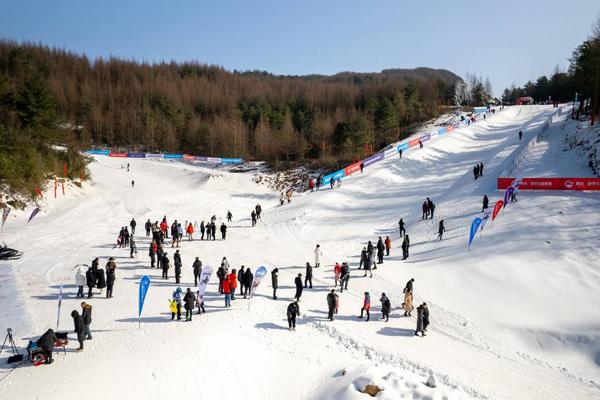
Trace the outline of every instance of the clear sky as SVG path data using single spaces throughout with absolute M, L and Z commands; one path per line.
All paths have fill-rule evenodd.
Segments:
M 462 76 L 467 72 L 490 77 L 496 95 L 513 82 L 519 85 L 544 73 L 549 75 L 557 64 L 564 68 L 573 49 L 590 34 L 592 25 L 600 13 L 600 0 L 523 0 L 517 1 L 409 0 L 299 0 L 194 1 L 82 0 L 2 0 L 0 10 L 0 37 L 46 44 L 86 54 L 91 57 L 111 55 L 145 61 L 195 60 L 239 70 L 258 69 L 278 74 L 330 74 L 341 71 L 372 72 L 387 68 L 408 68 L 422 66 L 448 69 Z

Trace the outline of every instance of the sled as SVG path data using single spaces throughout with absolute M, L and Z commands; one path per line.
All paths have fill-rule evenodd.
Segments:
M 21 257 L 24 254 L 16 249 L 8 248 L 5 243 L 3 243 L 3 244 L 0 248 L 0 260 L 13 260 L 21 258 Z

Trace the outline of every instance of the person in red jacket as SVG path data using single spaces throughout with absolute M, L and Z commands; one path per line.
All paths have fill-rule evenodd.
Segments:
M 192 223 L 190 222 L 186 229 L 186 231 L 188 238 L 189 241 L 192 241 L 193 239 L 194 228 Z
M 361 310 L 361 314 L 359 318 L 363 318 L 363 312 L 367 311 L 366 312 L 367 317 L 366 321 L 369 321 L 370 319 L 370 296 L 369 292 L 365 292 L 364 295 L 364 299 L 363 306 Z
M 225 307 L 231 307 L 231 291 L 232 293 L 231 282 L 229 276 L 230 275 L 226 275 L 224 280 L 223 281 L 223 287 L 222 289 L 225 296 Z
M 390 240 L 389 236 L 386 236 L 385 242 L 384 242 L 386 250 L 386 256 L 388 256 L 390 255 L 391 243 L 391 238 Z
M 315 184 L 314 185 L 314 180 L 311 178 L 309 178 L 308 186 L 310 191 L 313 192 Z
M 235 292 L 237 288 L 237 280 L 236 269 L 232 269 L 232 271 L 228 276 L 230 282 L 231 294 L 231 300 L 235 300 Z

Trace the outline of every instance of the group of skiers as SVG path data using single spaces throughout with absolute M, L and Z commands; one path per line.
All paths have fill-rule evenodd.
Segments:
M 481 177 L 483 176 L 483 170 L 484 166 L 482 162 L 480 162 L 473 167 L 473 171 L 474 179 L 476 180 Z

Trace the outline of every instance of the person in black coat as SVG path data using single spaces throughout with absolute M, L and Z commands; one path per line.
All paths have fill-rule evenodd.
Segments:
M 244 298 L 246 298 L 249 290 L 251 294 L 251 289 L 253 281 L 254 276 L 253 275 L 250 268 L 247 268 L 245 272 L 244 273 Z
M 411 293 L 413 292 L 413 288 L 414 278 L 411 278 L 406 284 L 404 290 L 403 288 L 403 293 Z
M 211 226 L 210 224 L 211 230 L 212 240 L 216 240 L 216 224 L 213 222 L 211 222 Z
M 273 299 L 277 301 L 277 297 L 276 293 L 278 286 L 278 268 L 274 268 L 271 273 L 272 284 L 273 290 Z
M 150 237 L 151 230 L 152 226 L 150 219 L 148 219 L 145 224 L 146 237 Z
M 168 271 L 170 267 L 170 263 L 167 252 L 164 252 L 161 260 L 162 278 L 164 279 L 168 279 Z
M 327 294 L 328 314 L 328 319 L 333 322 L 336 308 L 337 300 L 337 296 L 335 292 L 335 289 L 332 289 L 330 293 Z
M 175 273 L 176 283 L 178 284 L 180 283 L 181 273 L 182 263 L 181 256 L 178 249 L 174 255 L 174 261 Z
M 295 296 L 296 301 L 300 301 L 300 298 L 302 294 L 303 288 L 302 279 L 302 275 L 300 272 L 296 278 L 295 277 L 295 282 L 296 292 L 294 298 Z
M 441 240 L 442 240 L 443 233 L 445 232 L 444 220 L 440 220 L 438 230 L 438 239 Z
M 114 271 L 113 271 L 108 270 L 106 274 L 106 286 L 107 284 L 106 298 L 112 298 L 113 296 L 113 289 L 116 276 Z
M 221 264 L 221 265 L 218 269 L 216 274 L 218 279 L 219 279 L 219 283 L 218 290 L 221 295 L 223 292 L 223 283 L 225 279 L 226 272 L 223 264 Z
M 88 287 L 88 298 L 91 298 L 93 295 L 92 290 L 95 285 L 96 280 L 96 276 L 91 266 L 86 272 L 86 283 Z
M 312 279 L 313 273 L 312 269 L 313 267 L 307 261 L 306 266 L 306 270 L 304 284 L 304 288 L 306 288 L 309 286 L 311 290 L 313 288 L 312 283 Z
M 84 336 L 86 340 L 91 340 L 92 338 L 90 327 L 92 320 L 92 307 L 91 305 L 84 302 L 82 302 L 81 305 L 82 309 L 82 313 L 81 315 L 83 320 L 84 326 Z
M 482 212 L 486 212 L 485 211 L 489 206 L 489 200 L 487 196 L 488 195 L 484 195 L 482 203 Z
M 53 329 L 48 329 L 36 342 L 37 346 L 41 349 L 45 357 L 45 363 L 50 365 L 53 361 L 53 351 L 55 343 L 58 339 Z
M 403 257 L 402 259 L 404 260 L 408 258 L 409 256 L 409 245 L 410 247 L 409 239 L 409 235 L 405 235 L 404 238 L 402 245 Z
M 296 317 L 300 315 L 300 311 L 298 301 L 293 301 L 295 302 L 290 303 L 287 308 L 287 316 L 289 328 L 289 330 L 295 330 L 296 324 Z
M 435 205 L 431 199 L 427 197 L 427 202 L 430 218 L 431 219 L 433 219 L 434 215 L 435 207 Z
M 366 267 L 366 265 L 368 258 L 367 251 L 366 247 L 363 247 L 363 249 L 361 252 L 360 260 L 358 269 L 360 270 L 363 265 Z
M 344 289 L 348 290 L 348 282 L 350 277 L 350 273 L 349 268 L 346 262 L 343 262 L 341 266 L 340 281 L 340 292 L 343 292 Z
M 428 307 L 426 303 L 424 303 L 422 304 L 423 312 L 423 332 L 426 332 L 429 324 L 429 311 Z
M 383 241 L 381 237 L 379 237 L 377 244 L 377 250 L 378 264 L 382 264 L 383 262 L 384 253 L 385 247 Z
M 405 224 L 402 218 L 399 221 L 399 231 L 400 237 L 403 237 L 406 233 L 405 228 Z
M 183 299 L 184 305 L 184 307 L 186 311 L 186 321 L 192 321 L 192 316 L 194 307 L 196 303 L 196 297 L 192 291 L 191 292 L 191 288 L 187 288 L 186 294 L 185 295 Z
M 242 265 L 237 276 L 238 282 L 239 282 L 240 292 L 240 296 L 244 294 L 244 285 L 245 267 Z
M 97 277 L 96 282 L 96 287 L 100 290 L 100 294 L 102 294 L 103 290 L 106 286 L 105 271 L 101 268 L 100 267 L 97 271 L 96 276 Z
M 71 314 L 74 322 L 74 331 L 77 335 L 77 339 L 79 343 L 79 348 L 75 351 L 82 351 L 84 348 L 84 342 L 85 338 L 84 329 L 84 323 L 83 319 L 77 310 L 73 310 Z
M 226 238 L 227 227 L 223 222 L 220 228 L 221 233 L 222 237 L 222 240 L 225 240 Z
M 391 303 L 389 299 L 386 295 L 385 293 L 382 293 L 380 300 L 382 304 L 382 317 L 379 319 L 385 319 L 385 322 L 388 322 L 389 318 L 389 314 L 391 309 Z
M 198 257 L 197 256 L 192 266 L 194 275 L 194 286 L 197 286 L 199 281 L 202 270 L 202 262 L 200 261 Z

